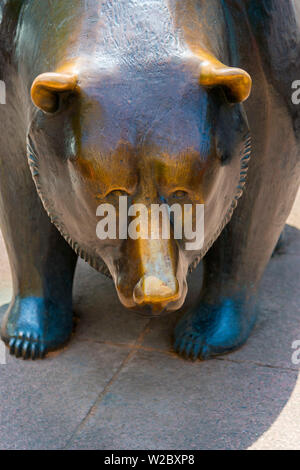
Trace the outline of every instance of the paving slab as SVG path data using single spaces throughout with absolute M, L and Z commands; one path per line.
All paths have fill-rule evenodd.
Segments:
M 74 436 L 68 447 L 72 449 L 149 449 L 153 450 L 216 449 L 246 449 L 258 439 L 274 422 L 286 404 L 295 387 L 298 375 L 296 371 L 290 372 L 247 364 L 242 365 L 215 360 L 193 363 L 155 352 L 139 351 L 122 370 L 104 398 L 79 433 Z
M 16 359 L 7 355 L 7 365 L 0 365 L 0 449 L 59 449 L 64 447 L 93 405 L 98 396 L 102 392 L 122 363 L 127 355 L 126 350 L 107 345 L 84 342 L 74 342 L 66 350 L 55 355 L 51 355 L 44 361 L 25 361 Z

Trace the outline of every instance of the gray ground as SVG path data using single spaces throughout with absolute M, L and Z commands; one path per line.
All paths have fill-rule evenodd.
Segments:
M 235 353 L 205 362 L 191 362 L 183 360 L 172 352 L 171 334 L 177 315 L 160 320 L 145 320 L 125 311 L 120 306 L 111 282 L 81 262 L 77 271 L 74 293 L 74 307 L 79 318 L 76 333 L 66 349 L 49 357 L 44 361 L 28 362 L 12 358 L 6 354 L 6 364 L 0 365 L 0 449 L 248 449 L 300 449 L 300 364 L 294 364 L 292 343 L 300 338 L 300 198 L 299 196 L 289 221 L 285 251 L 271 260 L 263 279 L 260 299 L 261 311 L 260 319 L 252 336 L 244 347 Z M 11 287 L 9 267 L 3 243 L 0 238 L 0 306 L 10 301 Z M 191 288 L 186 308 L 194 302 L 200 268 L 190 279 Z M 3 361 L 3 347 L 1 342 L 0 355 Z M 5 310 L 1 307 L 0 318 Z

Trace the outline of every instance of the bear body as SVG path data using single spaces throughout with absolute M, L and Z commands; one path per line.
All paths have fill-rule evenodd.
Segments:
M 1 336 L 14 356 L 36 359 L 65 344 L 72 333 L 72 286 L 77 257 L 81 256 L 95 268 L 113 279 L 121 302 L 130 309 L 155 316 L 180 309 L 186 296 L 188 272 L 204 259 L 204 278 L 197 305 L 180 320 L 175 331 L 175 349 L 185 357 L 206 358 L 232 350 L 244 343 L 253 328 L 257 314 L 257 294 L 260 280 L 291 210 L 299 186 L 300 170 L 299 146 L 300 132 L 300 107 L 292 99 L 295 84 L 300 78 L 300 11 L 292 0 L 179 0 L 131 0 L 75 1 L 3 0 L 0 7 L 0 78 L 6 89 L 6 103 L 0 105 L 0 223 L 7 247 L 13 278 L 13 297 L 2 324 Z M 109 203 L 116 208 L 121 196 L 135 204 L 149 205 L 154 203 L 204 205 L 204 242 L 200 249 L 185 250 L 185 240 L 145 239 L 100 240 L 96 233 L 98 205 Z

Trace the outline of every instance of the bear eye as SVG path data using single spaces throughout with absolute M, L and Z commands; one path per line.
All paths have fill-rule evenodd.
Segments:
M 109 192 L 108 192 L 106 196 L 114 196 L 116 197 L 127 196 L 131 195 L 126 190 L 120 189 L 115 189 L 113 190 Z
M 176 190 L 178 191 L 174 191 L 171 195 L 172 198 L 177 199 L 182 199 L 184 198 L 189 194 L 185 191 L 181 190 Z

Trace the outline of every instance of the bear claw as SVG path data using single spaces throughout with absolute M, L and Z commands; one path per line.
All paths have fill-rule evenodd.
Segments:
M 193 335 L 189 334 L 181 336 L 177 338 L 174 345 L 174 348 L 177 353 L 183 357 L 194 361 L 198 359 L 199 358 L 203 358 L 203 354 L 202 353 L 200 357 L 200 353 L 202 344 L 202 340 L 195 341 L 195 339 L 193 339 Z
M 31 334 L 26 335 L 22 333 L 17 336 L 18 337 L 13 337 L 9 340 L 8 345 L 10 355 L 12 355 L 18 358 L 22 357 L 24 360 L 29 359 L 35 360 L 36 359 L 43 359 L 47 353 L 45 344 L 36 337 L 34 339 Z

